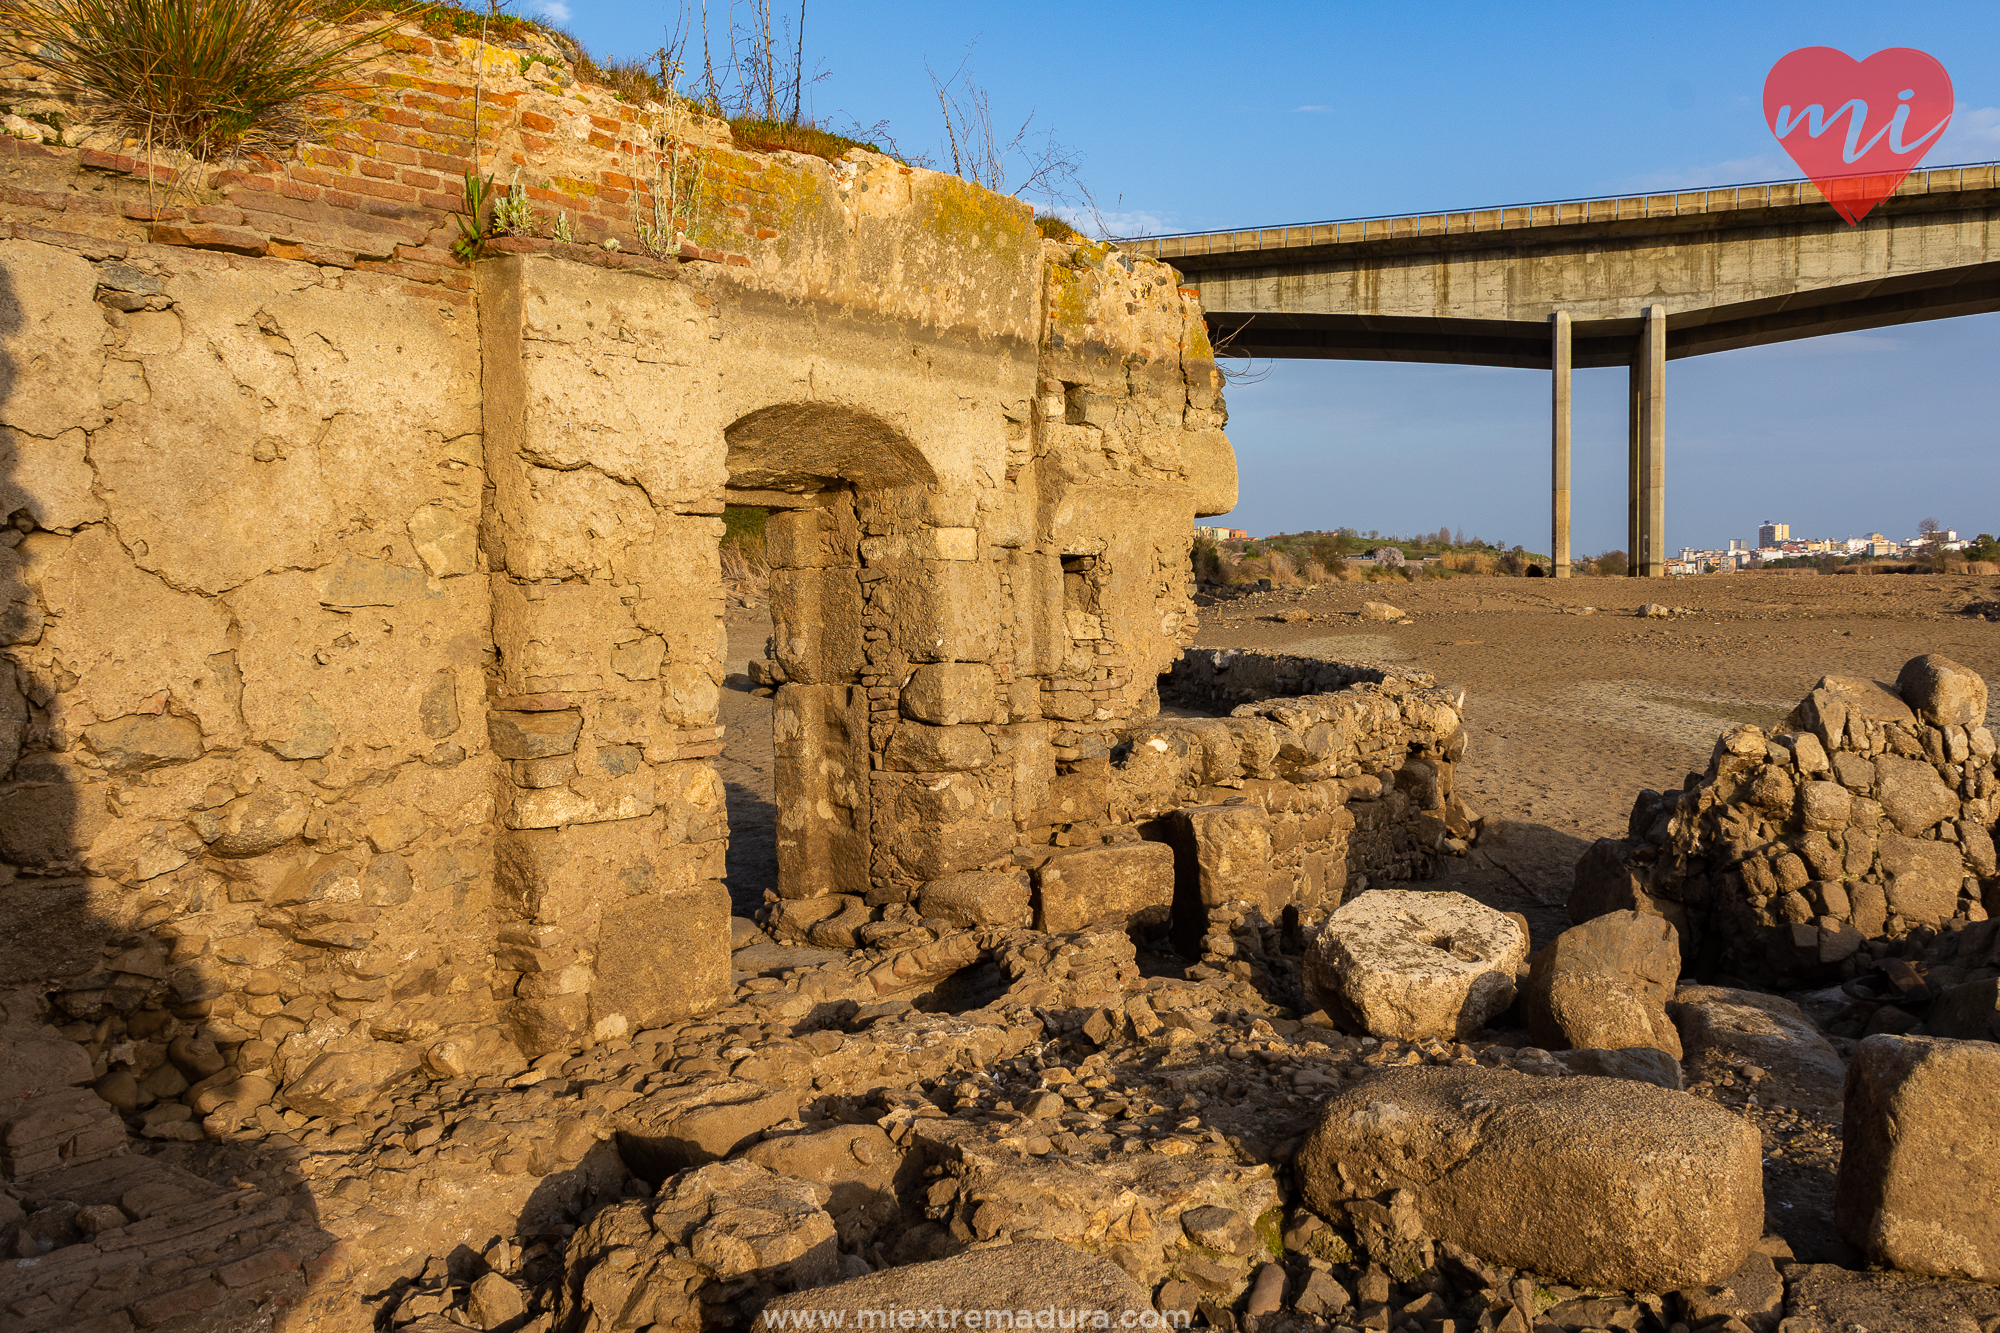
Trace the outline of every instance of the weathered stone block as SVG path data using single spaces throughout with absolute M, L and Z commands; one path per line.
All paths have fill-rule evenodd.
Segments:
M 209 845 L 213 854 L 226 857 L 249 857 L 273 850 L 296 837 L 303 831 L 312 803 L 307 796 L 265 782 L 253 791 L 230 802 L 221 809 L 217 823 L 217 835 Z
M 765 522 L 765 556 L 774 569 L 792 570 L 842 568 L 850 569 L 858 564 L 859 524 L 852 504 L 843 502 L 822 507 L 769 513 Z
M 1947 988 L 1934 1003 L 1926 1020 L 1929 1035 L 1946 1038 L 2000 1042 L 2000 979 L 1987 978 Z
M 1063 612 L 1063 573 L 1058 555 L 1018 550 L 1009 553 L 1007 565 L 1013 613 L 1013 662 L 1017 678 L 1047 677 L 1058 671 L 1068 647 Z
M 1892 834 L 1883 834 L 1878 845 L 1878 860 L 1887 878 L 1886 890 L 1889 910 L 1914 924 L 1936 925 L 1954 915 L 1963 878 L 1961 855 L 1955 843 L 1921 841 Z
M 288 1108 L 309 1116 L 350 1115 L 363 1110 L 400 1079 L 417 1070 L 421 1055 L 414 1047 L 390 1042 L 368 1042 L 359 1050 L 329 1052 L 316 1058 L 303 1072 L 285 1084 L 280 1098 Z
M 1878 1035 L 1865 1038 L 1855 1050 L 1847 1075 L 1842 1150 L 1834 1209 L 1840 1233 L 1873 1261 L 1911 1272 L 1988 1282 L 2000 1277 L 2000 1115 L 1994 1110 L 1993 1089 L 2000 1084 L 2000 1046 L 1990 1042 Z
M 856 680 L 864 665 L 861 586 L 852 567 L 772 570 L 771 593 L 774 653 L 788 680 L 804 684 L 835 684 Z
M 1517 974 L 1527 957 L 1527 933 L 1515 919 L 1486 907 L 1460 893 L 1376 890 L 1353 897 L 1331 916 L 1307 954 L 1304 980 L 1309 997 L 1350 1029 L 1402 1040 L 1465 1037 L 1514 1002 Z
M 1408 1189 L 1424 1235 L 1452 1242 L 1487 1260 L 1586 1286 L 1655 1292 L 1722 1281 L 1737 1268 L 1764 1228 L 1760 1137 L 1754 1126 L 1719 1106 L 1642 1082 L 1609 1078 L 1537 1078 L 1505 1069 L 1412 1067 L 1377 1072 L 1338 1090 L 1325 1103 L 1295 1162 L 1305 1199 L 1321 1216 L 1337 1216 L 1342 1203 Z
M 912 879 L 925 881 L 984 866 L 1005 855 L 1015 838 L 1012 821 L 973 816 L 942 825 L 906 827 L 896 835 L 890 849 L 894 859 Z
M 982 723 L 994 720 L 996 685 L 995 673 L 989 665 L 971 663 L 941 663 L 918 667 L 901 691 L 901 709 L 905 717 L 937 726 L 953 726 L 965 723 Z
M 492 578 L 493 641 L 499 647 L 502 691 L 511 695 L 601 689 L 609 672 L 610 649 L 618 631 L 633 622 L 633 612 L 623 604 L 619 588 L 603 584 L 520 585 L 498 574 Z
M 774 782 L 780 816 L 777 829 L 778 891 L 785 898 L 816 897 L 831 893 L 864 894 L 869 886 L 870 770 L 867 697 L 862 688 L 845 685 L 786 684 L 777 691 L 773 716 Z
M 1622 910 L 1596 917 L 1563 933 L 1536 956 L 1522 1001 L 1529 1028 L 1538 1045 L 1552 1050 L 1654 1047 L 1680 1059 L 1682 1043 L 1664 1007 L 1674 992 L 1681 964 L 1675 927 L 1659 917 Z
M 605 902 L 590 987 L 592 1034 L 605 1041 L 707 1012 L 728 1002 L 731 993 L 728 891 L 719 883 L 706 883 L 690 891 Z
M 966 872 L 931 881 L 924 886 L 918 897 L 918 910 L 924 916 L 967 927 L 998 926 L 1027 926 L 1033 919 L 1032 895 L 1025 876 L 1015 872 Z
M 1172 849 L 1163 843 L 1142 842 L 1081 849 L 1055 854 L 1036 871 L 1036 928 L 1048 932 L 1072 931 L 1097 921 L 1123 920 L 1146 908 L 1171 908 L 1174 888 L 1174 858 Z
M 513 760 L 540 759 L 570 754 L 574 751 L 581 726 L 581 712 L 575 709 L 544 712 L 489 712 L 487 716 L 489 741 L 494 753 L 501 758 Z
M 1186 829 L 1196 857 L 1202 903 L 1211 907 L 1238 898 L 1264 905 L 1264 887 L 1269 878 L 1272 851 L 1269 814 L 1260 806 L 1247 803 L 1191 807 L 1175 811 L 1172 818 Z
M 1228 513 L 1236 507 L 1238 496 L 1238 471 L 1233 449 L 1220 430 L 1190 430 L 1182 433 L 1179 442 L 1182 464 L 1193 492 L 1195 518 Z
M 1804 827 L 1809 830 L 1837 831 L 1846 827 L 1851 816 L 1852 794 L 1844 785 L 1828 781 L 1809 781 L 1801 785 L 1800 810 Z
M 983 730 L 976 726 L 934 726 L 907 721 L 898 724 L 884 752 L 883 761 L 886 767 L 899 771 L 922 772 L 968 771 L 987 767 L 993 760 L 993 745 Z
M 1827 1115 L 1838 1115 L 1844 1067 L 1839 1054 L 1795 1004 L 1778 996 L 1718 987 L 1692 985 L 1679 987 L 1668 1009 L 1683 1041 L 1684 1064 L 1692 1078 L 1714 1077 L 1748 1062 L 1768 1071 L 1785 1103 Z
M 671 1077 L 662 1085 L 613 1115 L 619 1153 L 633 1173 L 655 1184 L 680 1171 L 718 1160 L 756 1141 L 768 1127 L 797 1118 L 798 1100 L 795 1092 L 730 1078 L 702 1074 Z
M 654 817 L 598 823 L 585 830 L 542 829 L 511 832 L 496 843 L 496 894 L 500 908 L 520 920 L 574 928 L 595 921 L 598 913 L 631 898 L 646 898 L 656 893 L 671 846 L 663 846 L 664 818 Z
M 1000 644 L 1001 628 L 998 565 L 988 561 L 924 561 L 883 581 L 884 591 L 876 592 L 876 606 L 889 612 L 891 641 L 914 662 L 991 662 Z
M 1877 798 L 1889 818 L 1904 835 L 1913 835 L 1958 814 L 1958 799 L 1929 763 L 1884 755 L 1876 758 Z

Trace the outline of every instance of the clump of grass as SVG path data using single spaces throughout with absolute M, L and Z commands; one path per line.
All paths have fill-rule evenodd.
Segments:
M 1044 213 L 1034 217 L 1034 224 L 1044 239 L 1065 243 L 1081 242 L 1087 238 L 1071 224 L 1057 215 Z
M 323 0 L 7 0 L 0 8 L 0 52 L 37 65 L 94 121 L 154 149 L 187 154 L 202 162 L 227 153 L 285 151 L 315 128 L 312 100 L 336 92 L 363 57 L 359 49 L 380 39 L 408 10 L 397 10 L 387 26 L 343 35 L 327 29 Z
M 880 154 L 881 149 L 874 144 L 831 132 L 812 124 L 748 117 L 728 119 L 733 139 L 744 148 L 764 152 L 783 150 L 834 160 L 855 147 Z

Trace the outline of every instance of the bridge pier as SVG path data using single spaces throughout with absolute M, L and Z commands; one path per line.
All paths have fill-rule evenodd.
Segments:
M 1645 309 L 1641 332 L 1631 355 L 1629 381 L 1628 471 L 1628 573 L 1641 577 L 1665 576 L 1665 448 L 1664 387 L 1666 316 L 1665 305 L 1655 304 Z
M 1557 578 L 1570 578 L 1572 573 L 1571 546 L 1571 413 L 1572 349 L 1571 315 L 1566 311 L 1556 311 L 1551 315 L 1552 405 L 1552 511 L 1551 574 Z

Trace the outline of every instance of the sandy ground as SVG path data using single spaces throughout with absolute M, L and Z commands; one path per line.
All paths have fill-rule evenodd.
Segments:
M 765 891 L 776 887 L 774 775 L 771 699 L 755 695 L 746 671 L 750 660 L 763 658 L 772 627 L 767 605 L 754 598 L 728 604 L 725 619 L 730 638 L 720 710 L 726 747 L 716 766 L 725 784 L 731 839 L 726 860 L 726 873 L 734 915 L 749 916 L 762 905 Z

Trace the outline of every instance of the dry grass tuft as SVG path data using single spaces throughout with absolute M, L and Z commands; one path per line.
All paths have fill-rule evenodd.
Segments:
M 329 29 L 324 0 L 0 0 L 0 52 L 43 67 L 57 87 L 94 121 L 138 140 L 143 147 L 207 161 L 228 153 L 285 152 L 316 127 L 313 100 L 343 91 L 346 78 L 362 58 L 360 49 L 380 39 L 407 10 L 402 10 L 385 26 L 345 35 Z

